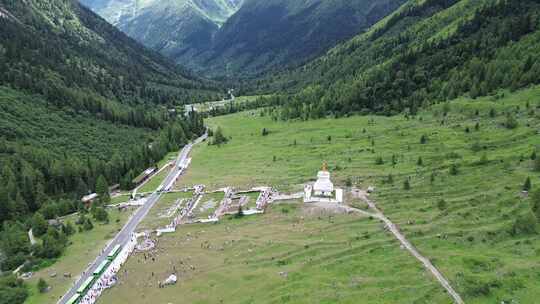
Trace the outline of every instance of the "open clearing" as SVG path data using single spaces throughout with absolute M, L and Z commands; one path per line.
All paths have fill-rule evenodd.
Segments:
M 380 222 L 355 215 L 335 215 L 305 211 L 297 201 L 294 204 L 276 205 L 263 216 L 245 217 L 241 219 L 224 219 L 220 223 L 207 225 L 198 224 L 182 226 L 176 233 L 161 237 L 156 251 L 151 253 L 155 260 L 145 259 L 142 253 L 132 256 L 121 273 L 119 286 L 107 291 L 99 303 L 333 303 L 357 303 L 360 297 L 367 303 L 425 303 L 447 303 L 447 296 L 418 263 L 402 250 L 392 236 L 382 231 Z M 179 273 L 179 281 L 176 285 L 158 289 L 158 281 L 167 278 L 175 269 Z
M 166 193 L 162 195 L 160 199 L 155 206 L 151 209 L 149 213 L 141 223 L 138 227 L 138 231 L 147 230 L 154 230 L 159 228 L 163 228 L 172 222 L 178 210 L 174 208 L 178 202 L 183 201 L 184 204 L 187 199 L 192 198 L 193 194 L 192 192 L 177 192 L 173 193 Z M 171 210 L 176 210 L 169 214 L 172 216 L 166 216 Z
M 513 224 L 530 210 L 529 199 L 521 190 L 526 177 L 532 178 L 533 190 L 540 186 L 539 173 L 533 170 L 532 152 L 540 145 L 540 88 L 535 88 L 475 100 L 461 99 L 427 108 L 414 117 L 353 116 L 348 118 L 285 122 L 273 120 L 254 111 L 214 118 L 208 121 L 212 127 L 220 126 L 231 141 L 221 146 L 200 145 L 193 150 L 193 161 L 179 187 L 203 184 L 210 190 L 228 186 L 247 189 L 253 186 L 270 185 L 283 192 L 296 192 L 302 189 L 303 183 L 312 180 L 323 161 L 328 160 L 334 183 L 344 188 L 347 180 L 358 187 L 376 186 L 376 191 L 372 198 L 413 244 L 439 268 L 468 303 L 534 303 L 540 295 L 540 240 L 537 234 L 511 233 Z M 308 258 L 314 253 L 311 244 L 304 254 L 296 251 L 310 241 L 310 234 L 280 233 L 283 229 L 292 231 L 290 222 L 301 217 L 302 207 L 288 214 L 281 213 L 277 204 L 268 214 L 248 219 L 224 221 L 216 225 L 182 226 L 176 233 L 160 239 L 158 260 L 167 259 L 163 266 L 139 263 L 136 257 L 129 261 L 127 277 L 121 277 L 119 287 L 112 290 L 103 298 L 102 303 L 151 303 L 151 298 L 173 303 L 242 303 L 303 303 L 352 303 L 362 297 L 362 303 L 449 303 L 450 299 L 415 259 L 399 248 L 397 242 L 384 232 L 378 223 L 349 215 L 335 216 L 334 223 L 317 229 L 333 232 L 332 245 L 324 244 L 315 251 L 325 258 L 319 261 L 332 267 L 312 267 L 293 258 L 298 269 L 287 263 L 290 257 Z M 195 269 L 181 274 L 179 284 L 165 289 L 156 288 L 156 283 L 172 271 L 168 266 L 181 261 L 193 261 Z M 246 246 L 224 251 L 203 249 L 200 243 L 207 241 L 219 248 L 231 238 Z M 341 239 L 354 233 L 362 239 L 356 245 L 366 250 L 348 250 Z M 284 244 L 281 252 L 263 247 L 274 236 Z M 358 277 L 366 289 L 355 290 L 350 277 Z M 518 123 L 514 129 L 506 127 L 509 115 Z M 312 218 L 304 220 L 315 227 L 324 221 Z M 286 281 L 275 273 L 291 271 Z M 364 203 L 353 201 L 348 194 L 349 203 L 362 207 Z M 147 279 L 151 272 L 155 268 L 156 280 Z M 410 190 L 403 189 L 406 179 L 410 185 Z M 262 135 L 263 127 L 270 131 L 266 137 Z M 361 238 L 364 232 L 371 236 L 368 240 Z M 346 268 L 348 279 L 342 279 Z M 277 264 L 282 256 L 287 261 Z M 235 227 L 228 233 L 226 226 Z M 132 292 L 143 288 L 144 293 Z

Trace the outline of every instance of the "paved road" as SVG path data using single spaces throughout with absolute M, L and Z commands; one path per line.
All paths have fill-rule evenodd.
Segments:
M 139 208 L 113 240 L 108 245 L 104 251 L 96 258 L 81 277 L 57 303 L 60 304 L 64 304 L 75 294 L 77 290 L 87 278 L 91 276 L 93 272 L 107 257 L 112 248 L 118 244 L 124 246 L 129 242 L 138 225 L 144 218 L 159 199 L 161 195 L 161 191 L 156 191 L 149 196 L 143 206 Z M 184 169 L 180 166 L 185 163 L 193 146 L 203 141 L 207 138 L 207 134 L 204 134 L 192 143 L 185 146 L 179 154 L 174 167 L 165 179 L 158 189 L 161 189 L 170 183 L 179 176 L 180 171 Z

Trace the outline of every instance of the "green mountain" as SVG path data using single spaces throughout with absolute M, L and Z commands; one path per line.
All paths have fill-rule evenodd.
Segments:
M 26 232 L 32 225 L 32 214 L 38 213 L 48 220 L 81 209 L 80 197 L 90 191 L 97 191 L 98 186 L 120 184 L 122 188 L 130 188 L 132 179 L 142 170 L 154 164 L 170 151 L 178 149 L 190 139 L 204 131 L 202 118 L 193 113 L 184 118 L 168 111 L 170 107 L 202 99 L 221 97 L 214 84 L 200 79 L 181 69 L 157 53 L 146 49 L 76 1 L 66 0 L 0 0 L 0 110 L 0 229 L 0 272 L 13 269 L 26 262 L 25 269 L 29 269 L 46 259 L 53 259 L 60 255 L 67 244 L 66 236 L 55 234 L 36 247 L 30 247 Z M 7 280 L 0 280 L 3 303 L 19 303 L 25 296 L 24 289 L 14 289 L 19 285 Z
M 115 0 L 80 0 L 83 4 L 90 8 L 123 31 L 143 44 L 172 58 L 191 58 L 209 47 L 214 36 L 221 26 L 231 15 L 235 13 L 242 3 L 240 0 Z M 184 62 L 179 59 L 179 63 Z
M 279 75 L 267 84 L 259 86 L 263 90 L 298 92 L 292 96 L 276 97 L 271 103 L 288 105 L 279 113 L 283 118 L 304 117 L 321 117 L 329 114 L 340 115 L 372 111 L 389 114 L 407 110 L 413 113 L 427 102 L 448 100 L 466 94 L 474 97 L 493 94 L 502 88 L 516 89 L 540 82 L 540 34 L 539 25 L 540 5 L 538 1 L 470 0 L 428 0 L 424 1 L 411 1 L 364 33 L 334 48 L 324 56 L 296 70 Z
M 195 64 L 189 66 L 197 70 L 203 71 L 211 75 L 229 76 L 233 77 L 239 75 L 255 75 L 288 66 L 301 64 L 313 59 L 340 42 L 346 40 L 363 31 L 399 7 L 406 0 L 364 0 L 358 1 L 336 0 L 332 1 L 316 0 L 291 1 L 287 0 L 246 0 L 242 7 L 223 26 L 215 36 L 211 49 L 195 57 Z M 177 62 L 185 62 L 181 57 Z
M 80 0 L 85 4 L 129 35 L 147 46 L 164 54 L 179 63 L 205 75 L 218 77 L 227 76 L 235 78 L 255 75 L 288 66 L 304 63 L 318 56 L 339 42 L 346 40 L 363 31 L 399 7 L 406 0 L 366 0 L 356 1 L 336 0 L 332 1 L 316 0 L 291 1 L 287 0 L 169 0 L 162 1 L 152 0 L 139 1 L 130 0 Z

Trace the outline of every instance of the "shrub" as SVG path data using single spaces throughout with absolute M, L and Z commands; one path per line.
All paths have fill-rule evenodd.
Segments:
M 347 187 L 352 187 L 352 179 L 349 175 L 349 177 L 347 177 L 346 182 L 345 181 Z
M 482 150 L 483 149 L 481 144 L 478 142 L 474 142 L 472 146 L 471 145 L 471 150 L 474 152 L 478 152 Z
M 37 287 L 40 293 L 44 293 L 48 291 L 49 286 L 46 281 L 42 278 L 41 278 L 38 280 Z
M 384 161 L 382 157 L 380 156 L 376 158 L 375 164 L 378 165 L 383 165 L 384 163 Z
M 235 216 L 236 218 L 240 218 L 244 217 L 244 214 L 242 206 L 240 205 L 238 208 L 238 210 Z
M 422 144 L 426 144 L 428 140 L 427 136 L 426 135 L 422 135 L 420 139 L 420 143 Z
M 214 133 L 214 138 L 212 144 L 220 146 L 220 145 L 225 144 L 227 143 L 229 139 L 228 138 L 224 136 L 222 129 L 219 126 Z
M 508 114 L 506 118 L 505 127 L 509 129 L 514 129 L 518 127 L 518 123 L 514 116 L 512 114 Z
M 69 236 L 74 234 L 75 232 L 75 228 L 71 222 L 69 221 L 68 220 L 67 224 L 62 226 L 62 231 L 63 231 L 65 235 Z
M 488 296 L 491 292 L 491 287 L 495 287 L 500 284 L 495 281 L 491 282 L 483 281 L 483 280 L 470 277 L 467 277 L 464 285 L 465 287 L 465 292 L 468 296 L 473 297 L 483 297 Z
M 538 222 L 540 222 L 540 189 L 534 192 L 532 196 L 532 200 L 531 204 L 532 204 L 531 208 L 533 212 L 536 217 Z
M 450 168 L 450 174 L 454 176 L 455 176 L 459 174 L 458 165 L 454 163 L 453 163 Z
M 404 190 L 410 190 L 411 188 L 411 187 L 409 179 L 406 179 L 404 182 Z
M 530 212 L 529 212 L 525 215 L 519 216 L 515 221 L 511 229 L 511 234 L 515 236 L 524 235 L 528 235 L 535 234 L 537 231 L 537 219 L 536 219 L 534 214 Z
M 540 158 L 536 158 L 534 161 L 534 171 L 539 172 L 540 172 Z
M 92 230 L 93 229 L 93 225 L 91 220 L 88 218 L 87 218 L 84 223 L 83 225 L 83 229 L 86 231 Z
M 103 223 L 108 223 L 109 221 L 109 217 L 107 211 L 102 207 L 97 207 L 92 210 L 92 214 L 95 220 L 96 220 Z
M 479 165 L 485 165 L 489 163 L 489 161 L 486 153 L 483 153 L 479 161 L 478 162 Z
M 530 191 L 532 184 L 531 186 L 531 182 L 530 177 L 527 177 L 523 186 L 523 190 L 526 191 Z
M 1 291 L 0 303 L 11 304 L 20 304 L 24 302 L 28 296 L 28 291 L 22 279 L 18 279 L 12 274 L 0 277 L 0 293 Z
M 37 211 L 32 218 L 32 222 L 31 223 L 32 227 L 32 231 L 37 237 L 44 235 L 47 231 L 48 227 L 48 223 L 45 219 L 43 215 Z
M 442 210 L 446 210 L 447 206 L 447 202 L 443 199 L 440 199 L 437 203 L 437 208 L 442 211 Z

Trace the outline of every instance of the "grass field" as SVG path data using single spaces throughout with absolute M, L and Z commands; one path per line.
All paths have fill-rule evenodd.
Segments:
M 100 252 L 109 240 L 112 239 L 125 223 L 132 212 L 131 210 L 119 212 L 116 208 L 109 211 L 110 224 L 100 224 L 94 221 L 94 228 L 90 231 L 76 234 L 70 237 L 71 244 L 66 248 L 65 253 L 61 256 L 56 263 L 35 273 L 27 282 L 31 288 L 31 293 L 25 304 L 51 304 L 56 303 L 59 299 L 75 281 L 77 277 Z M 39 278 L 43 278 L 52 288 L 50 291 L 44 294 L 38 292 L 37 285 Z M 77 216 L 66 217 L 66 220 L 75 223 Z M 73 278 L 65 278 L 63 273 L 70 273 Z M 56 273 L 56 277 L 50 277 L 52 273 Z
M 245 217 L 241 219 L 226 219 L 217 224 L 207 225 L 196 224 L 184 226 L 175 233 L 160 238 L 159 247 L 155 254 L 155 262 L 145 261 L 142 254 L 134 255 L 126 264 L 127 275 L 121 274 L 119 286 L 106 292 L 98 303 L 324 303 L 358 303 L 359 298 L 364 303 L 444 303 L 449 301 L 443 291 L 405 251 L 401 250 L 392 237 L 384 232 L 377 221 L 353 215 L 329 215 L 307 213 L 296 204 L 273 206 L 265 216 Z M 166 278 L 176 269 L 180 279 L 176 285 L 158 289 L 158 281 Z
M 163 228 L 169 224 L 170 224 L 177 212 L 176 211 L 172 217 L 163 217 L 171 207 L 173 207 L 178 200 L 187 200 L 193 196 L 193 192 L 182 192 L 178 193 L 168 193 L 162 194 L 160 199 L 155 206 L 151 209 L 149 213 L 143 221 L 139 224 L 138 229 L 139 231 L 146 230 L 154 230 L 158 228 Z
M 257 206 L 257 200 L 260 194 L 260 192 L 251 192 L 247 193 L 241 195 L 246 196 L 250 199 L 249 200 L 247 204 L 247 208 L 245 209 L 255 209 Z
M 138 191 L 140 193 L 154 192 L 161 184 L 165 179 L 170 172 L 170 168 L 167 168 L 157 173 L 150 178 Z
M 129 201 L 131 197 L 131 193 L 124 193 L 126 194 L 121 194 L 115 197 L 112 197 L 110 203 L 111 204 L 117 204 L 124 203 Z
M 209 216 L 213 215 L 216 210 L 221 202 L 224 198 L 224 192 L 216 192 L 214 193 L 210 193 L 204 194 L 202 198 L 197 207 L 194 211 L 195 218 L 203 219 L 207 219 Z
M 540 88 L 535 88 L 475 100 L 461 99 L 425 109 L 412 118 L 402 115 L 391 117 L 365 116 L 309 121 L 275 121 L 250 112 L 214 118 L 208 122 L 212 127 L 220 126 L 231 141 L 221 146 L 199 145 L 193 150 L 191 167 L 182 179 L 182 186 L 205 184 L 209 190 L 229 185 L 244 189 L 254 186 L 269 185 L 286 192 L 301 190 L 303 183 L 313 180 L 323 161 L 328 161 L 334 183 L 345 188 L 347 181 L 359 187 L 376 186 L 373 198 L 389 218 L 397 224 L 412 243 L 443 272 L 468 303 L 535 303 L 540 294 L 540 240 L 537 234 L 511 233 L 513 223 L 530 210 L 529 198 L 521 192 L 526 177 L 531 177 L 533 190 L 540 186 L 540 173 L 533 170 L 532 152 L 540 145 Z M 350 260 L 356 261 L 348 270 L 350 276 L 367 277 L 360 285 L 367 284 L 361 293 L 340 279 L 341 272 L 327 267 L 304 268 L 284 281 L 274 277 L 280 267 L 270 268 L 266 251 L 272 257 L 306 256 L 292 249 L 302 247 L 309 239 L 309 234 L 283 236 L 283 252 L 278 254 L 269 249 L 245 253 L 251 243 L 261 246 L 274 233 L 279 236 L 281 219 L 292 219 L 274 210 L 270 214 L 240 222 L 226 221 L 215 226 L 188 226 L 160 242 L 160 256 L 169 259 L 197 259 L 197 270 L 186 275 L 177 286 L 163 290 L 144 285 L 151 281 L 135 281 L 140 275 L 149 273 L 149 265 L 138 265 L 135 259 L 130 260 L 133 277 L 123 278 L 120 286 L 105 297 L 103 303 L 130 302 L 129 289 L 144 288 L 146 297 L 140 303 L 149 303 L 152 296 L 172 303 L 173 295 L 185 295 L 185 303 L 242 303 L 303 303 L 352 303 L 353 294 L 364 303 L 450 303 L 449 299 L 443 296 L 431 277 L 422 272 L 419 263 L 404 252 L 376 225 L 371 226 L 361 219 L 349 220 L 322 228 L 335 232 L 335 243 L 318 247 L 317 253 L 325 257 L 321 263 L 335 266 Z M 197 251 L 202 240 L 217 243 L 223 242 L 223 230 L 233 223 L 240 243 L 248 246 L 230 254 L 219 251 Z M 369 251 L 345 250 L 339 240 L 353 232 L 371 234 L 368 244 L 357 244 L 362 248 L 385 252 L 371 255 Z M 194 233 L 204 231 L 192 244 L 185 241 L 185 232 Z M 249 235 L 250 228 L 266 236 Z M 243 259 L 249 253 L 263 258 Z M 518 122 L 514 129 L 509 127 L 511 120 Z M 262 135 L 263 127 L 270 131 L 266 137 Z M 416 273 L 409 270 L 403 264 L 416 269 Z M 404 189 L 407 179 L 411 189 Z

